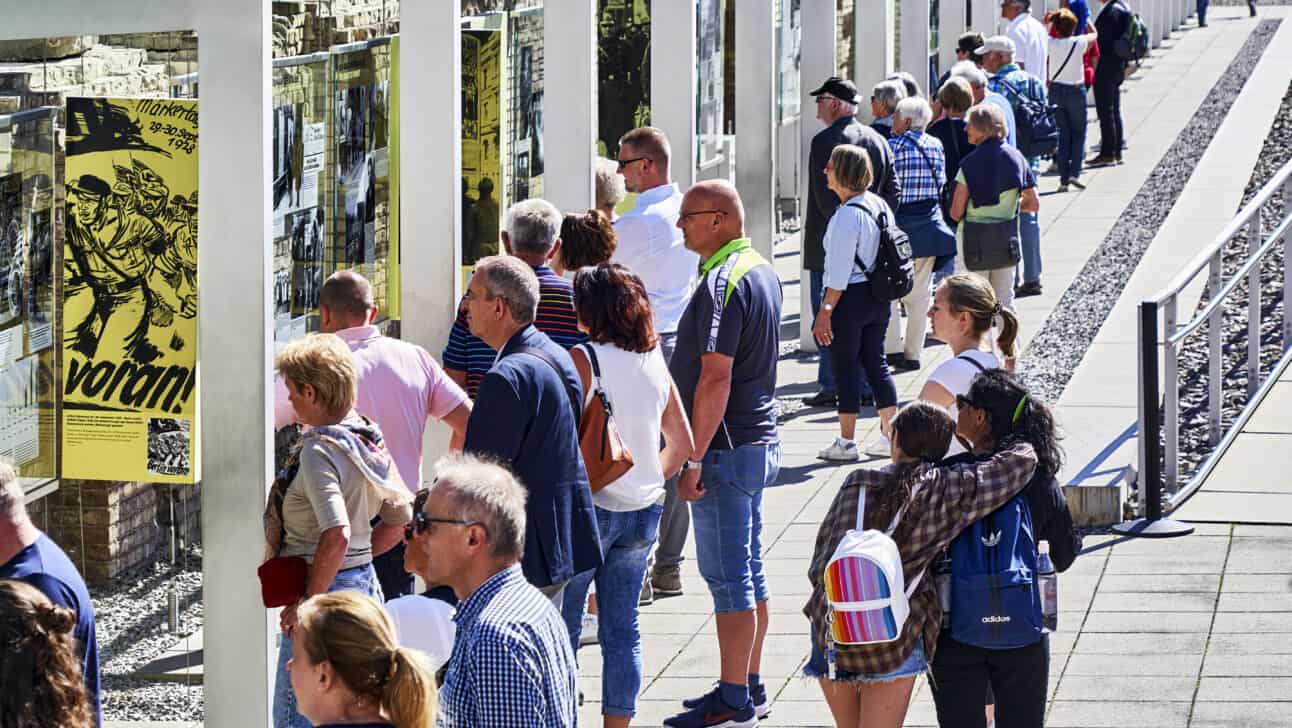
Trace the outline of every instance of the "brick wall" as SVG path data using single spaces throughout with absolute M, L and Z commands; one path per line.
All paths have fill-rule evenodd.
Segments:
M 273 21 L 274 57 L 287 57 L 325 51 L 333 45 L 362 41 L 396 33 L 399 29 L 399 0 L 281 0 L 272 3 Z

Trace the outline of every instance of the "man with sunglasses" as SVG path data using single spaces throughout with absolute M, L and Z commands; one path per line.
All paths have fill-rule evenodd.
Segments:
M 525 550 L 526 518 L 526 489 L 505 468 L 472 456 L 459 456 L 440 461 L 430 488 L 416 500 L 413 521 L 406 526 L 406 567 L 432 587 L 449 586 L 460 601 L 453 619 L 456 632 L 440 695 L 438 725 L 445 728 L 492 728 L 496 726 L 573 726 L 576 719 L 576 665 L 564 622 L 550 600 L 524 578 L 519 561 Z
M 665 360 L 671 359 L 676 341 L 678 324 L 695 284 L 698 257 L 684 246 L 682 233 L 677 226 L 683 195 L 678 185 L 670 179 L 671 146 L 663 132 L 653 126 L 630 130 L 619 140 L 618 167 L 628 191 L 637 194 L 634 207 L 614 222 L 617 245 L 612 261 L 627 266 L 643 280 L 655 315 L 655 326 Z M 650 578 L 653 595 L 667 597 L 682 594 L 680 567 L 690 524 L 689 510 L 677 497 L 677 481 L 674 477 L 665 483 L 665 501 L 660 523 L 658 545 Z
M 831 76 L 817 89 L 810 93 L 816 100 L 816 116 L 826 127 L 812 138 L 808 160 L 809 192 L 802 241 L 803 268 L 808 271 L 812 316 L 815 321 L 822 299 L 825 256 L 824 237 L 828 222 L 841 202 L 827 184 L 825 167 L 835 147 L 846 143 L 864 148 L 870 158 L 874 175 L 871 190 L 885 199 L 893 210 L 897 208 L 900 194 L 900 183 L 894 171 L 894 156 L 886 140 L 875 130 L 857 121 L 857 88 L 851 81 Z M 829 360 L 829 347 L 820 345 L 817 378 L 820 390 L 803 401 L 809 406 L 834 408 L 837 402 L 837 392 Z M 873 404 L 873 396 L 863 374 L 860 388 L 862 404 Z

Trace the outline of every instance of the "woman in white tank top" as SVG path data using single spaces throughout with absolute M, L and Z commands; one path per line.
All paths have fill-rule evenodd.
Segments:
M 951 275 L 940 284 L 928 313 L 934 338 L 947 342 L 953 357 L 939 364 L 930 375 L 918 398 L 948 408 L 953 418 L 958 414 L 954 397 L 968 393 L 971 382 L 980 371 L 1002 367 L 1002 362 L 992 350 L 990 335 L 994 324 L 999 317 L 1001 331 L 996 343 L 1004 357 L 1004 368 L 1013 371 L 1018 321 L 1013 313 L 1001 307 L 990 284 L 975 273 Z M 954 437 L 947 456 L 956 455 L 966 450 Z
M 693 437 L 679 394 L 670 375 L 654 328 L 652 307 L 642 279 L 621 264 L 607 263 L 578 270 L 574 280 L 574 301 L 579 327 L 590 341 L 569 350 L 585 390 L 585 406 L 599 386 L 608 399 L 618 431 L 633 460 L 632 469 L 594 494 L 604 564 L 596 570 L 575 576 L 566 587 L 563 612 L 576 654 L 579 646 L 588 585 L 595 579 L 598 607 L 598 635 L 603 657 L 602 710 L 609 725 L 632 716 L 642 684 L 642 664 L 637 607 L 651 552 L 658 535 L 666 479 L 679 471 L 693 449 Z

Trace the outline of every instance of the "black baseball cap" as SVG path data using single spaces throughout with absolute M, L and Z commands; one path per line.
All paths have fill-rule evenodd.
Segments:
M 823 94 L 827 94 L 840 100 L 847 103 L 856 103 L 857 97 L 857 89 L 854 83 L 848 80 L 833 76 L 825 81 L 819 88 L 809 93 L 812 96 L 819 96 Z

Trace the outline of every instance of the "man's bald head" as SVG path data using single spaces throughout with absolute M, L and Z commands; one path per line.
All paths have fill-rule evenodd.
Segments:
M 321 308 L 327 308 L 333 324 L 327 328 L 332 332 L 342 329 L 369 324 L 375 307 L 371 285 L 365 277 L 353 271 L 337 271 L 325 281 L 320 290 L 319 303 Z
M 678 226 L 683 232 L 686 247 L 706 259 L 728 242 L 744 236 L 744 209 L 737 190 L 729 182 L 722 180 L 709 180 L 695 184 L 685 195 L 680 209 Z

